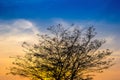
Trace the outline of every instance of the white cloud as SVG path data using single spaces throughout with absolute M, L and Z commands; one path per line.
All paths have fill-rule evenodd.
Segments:
M 66 29 L 73 30 L 74 28 L 78 28 L 82 30 L 84 26 L 80 24 L 76 23 L 72 23 L 68 21 L 66 21 L 62 19 L 54 19 L 53 22 L 54 25 L 59 24 L 60 24 Z
M 1 42 L 2 41 L 8 40 L 13 41 L 11 40 L 16 41 L 21 41 L 30 40 L 28 39 L 33 40 L 32 38 L 37 34 L 39 33 L 39 30 L 37 28 L 34 23 L 30 22 L 31 21 L 20 19 L 22 20 L 18 20 L 11 22 L 13 23 L 3 23 L 5 24 L 0 23 L 0 32 L 1 30 L 0 35 L 1 35 L 0 38 Z
M 24 41 L 31 43 L 35 43 L 37 42 L 37 38 L 36 34 L 40 33 L 38 29 L 34 23 L 27 20 L 21 19 L 17 20 L 11 22 L 8 22 L 0 23 L 0 52 L 1 50 L 0 54 L 0 58 L 4 58 L 2 57 L 6 58 L 13 55 L 21 55 L 19 54 L 23 53 L 21 45 Z

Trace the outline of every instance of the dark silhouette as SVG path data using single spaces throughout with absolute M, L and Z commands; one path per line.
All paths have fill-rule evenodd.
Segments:
M 96 35 L 95 28 L 93 27 L 89 27 L 88 29 L 84 29 L 74 28 L 65 29 L 61 24 L 59 24 L 55 26 L 51 26 L 51 27 L 47 29 L 49 30 L 51 34 L 47 35 L 38 35 L 39 37 L 39 43 L 37 44 L 32 45 L 32 46 L 26 42 L 24 42 L 22 46 L 24 47 L 26 52 L 25 56 L 17 56 L 16 55 L 15 60 L 13 63 L 14 66 L 10 68 L 10 73 L 14 75 L 18 75 L 26 77 L 28 77 L 32 80 L 76 80 L 91 80 L 93 79 L 93 75 L 90 73 L 97 72 L 103 72 L 103 70 L 108 68 L 113 65 L 113 59 L 107 56 L 111 55 L 112 52 L 108 49 L 107 49 L 103 51 L 98 51 L 98 49 L 106 42 L 103 40 L 94 39 L 95 35 Z M 75 26 L 73 25 L 72 25 L 70 26 Z

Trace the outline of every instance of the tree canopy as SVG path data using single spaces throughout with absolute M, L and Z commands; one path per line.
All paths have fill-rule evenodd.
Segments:
M 38 35 L 39 39 L 39 43 L 32 45 L 26 42 L 23 42 L 23 45 L 22 45 L 25 49 L 26 54 L 23 56 L 18 56 L 14 57 L 15 59 L 15 61 L 13 63 L 14 66 L 10 68 L 10 73 L 14 75 L 18 75 L 30 78 L 32 80 L 92 80 L 93 78 L 91 73 L 98 72 L 103 72 L 105 68 L 106 69 L 113 65 L 113 59 L 108 56 L 112 54 L 112 52 L 108 49 L 106 49 L 102 51 L 98 49 L 105 43 L 105 40 L 101 40 L 94 38 L 96 34 L 95 29 L 94 27 L 90 27 L 86 29 L 73 28 L 65 29 L 65 27 L 61 24 L 57 24 L 59 25 L 55 25 L 48 28 L 48 30 L 50 33 L 46 35 L 47 34 L 42 35 L 40 34 Z

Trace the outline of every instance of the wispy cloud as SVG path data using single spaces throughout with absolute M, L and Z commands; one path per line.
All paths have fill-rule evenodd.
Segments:
M 28 40 L 33 37 L 33 35 L 40 33 L 39 32 L 37 28 L 34 23 L 27 20 L 26 20 L 20 19 L 22 20 L 17 20 L 10 23 L 0 23 L 0 35 L 1 35 L 0 39 L 1 41 L 10 40 L 19 41 L 23 41 Z

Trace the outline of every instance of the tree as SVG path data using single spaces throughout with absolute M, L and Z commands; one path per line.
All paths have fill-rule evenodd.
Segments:
M 57 24 L 59 25 L 49 27 L 48 30 L 49 30 L 51 34 L 47 35 L 38 35 L 39 37 L 39 43 L 37 44 L 31 45 L 26 42 L 24 42 L 22 46 L 25 48 L 26 52 L 27 53 L 23 56 L 17 56 L 16 55 L 15 60 L 13 63 L 14 66 L 10 68 L 10 73 L 14 75 L 18 75 L 26 77 L 28 77 L 32 80 L 76 80 L 92 80 L 92 74 L 90 73 L 97 72 L 103 72 L 103 70 L 108 68 L 113 65 L 113 59 L 107 56 L 111 55 L 112 52 L 108 49 L 104 50 L 105 51 L 97 50 L 106 42 L 103 40 L 99 40 L 94 38 L 96 34 L 95 29 L 94 27 L 90 27 L 87 29 L 71 28 L 73 29 L 65 29 L 61 24 Z

